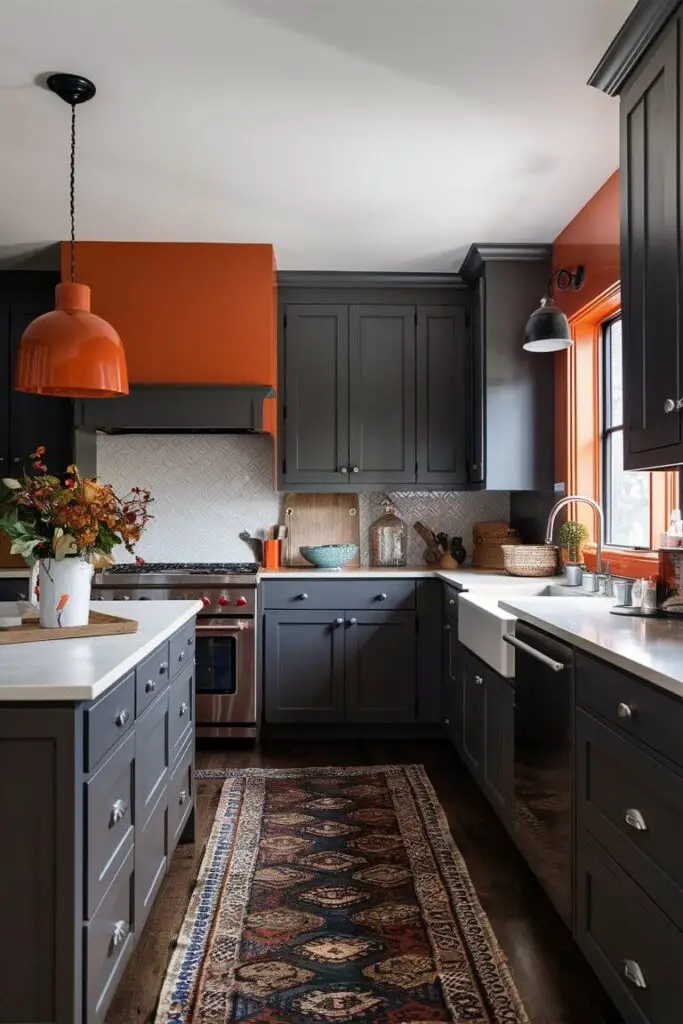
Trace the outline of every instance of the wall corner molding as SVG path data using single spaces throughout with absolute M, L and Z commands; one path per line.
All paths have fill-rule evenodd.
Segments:
M 680 0 L 639 0 L 617 34 L 588 80 L 588 84 L 612 96 L 618 95 L 630 75 L 643 55 L 665 26 L 680 4 Z
M 487 263 L 500 261 L 523 262 L 531 262 L 549 260 L 552 255 L 552 243 L 472 243 L 460 267 L 459 274 L 468 285 L 473 286 L 483 273 Z

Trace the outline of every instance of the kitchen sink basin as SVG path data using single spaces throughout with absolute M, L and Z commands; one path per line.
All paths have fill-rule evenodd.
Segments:
M 574 597 L 583 598 L 605 598 L 604 594 L 596 591 L 592 593 L 586 591 L 580 586 L 569 586 L 565 584 L 549 584 L 537 592 L 534 596 L 549 597 L 559 597 L 570 598 Z

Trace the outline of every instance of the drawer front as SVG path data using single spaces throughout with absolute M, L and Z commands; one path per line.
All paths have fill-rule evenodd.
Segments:
M 577 813 L 581 822 L 638 884 L 683 928 L 683 778 L 598 721 L 579 709 L 576 714 L 577 760 Z
M 135 932 L 139 936 L 164 877 L 168 862 L 167 801 L 167 792 L 165 788 L 159 795 L 157 802 L 144 826 L 136 829 L 134 857 L 135 867 Z
M 172 774 L 169 789 L 168 812 L 168 825 L 169 847 L 172 852 L 176 845 L 193 804 L 194 788 L 194 748 L 192 740 L 183 751 L 177 765 Z
M 170 673 L 172 680 L 184 669 L 186 665 L 194 659 L 195 631 L 195 620 L 193 619 L 180 629 L 170 640 L 169 648 L 170 652 Z
M 577 942 L 614 1002 L 627 1024 L 669 1024 L 680 1019 L 683 996 L 683 973 L 680 968 L 683 951 L 683 935 L 669 919 L 586 832 L 580 831 L 577 849 Z
M 683 766 L 683 745 L 680 740 L 683 730 L 683 703 L 600 661 L 577 653 L 576 662 L 576 692 L 578 701 L 605 718 L 622 733 L 632 736 L 670 759 L 678 765 Z
M 91 771 L 116 742 L 124 736 L 133 727 L 135 712 L 135 673 L 131 673 L 123 679 L 98 700 L 85 710 L 85 728 L 86 732 L 85 753 L 85 771 Z
M 119 870 L 96 915 L 84 925 L 84 996 L 88 1024 L 103 1024 L 106 1013 L 133 947 L 133 891 L 134 857 L 132 849 Z
M 133 842 L 134 824 L 134 769 L 135 737 L 132 733 L 85 784 L 87 892 L 86 905 L 86 916 L 92 916 L 112 881 Z
M 169 714 L 169 692 L 167 689 L 136 723 L 135 737 L 136 753 L 135 783 L 136 799 L 136 825 L 138 830 L 145 827 L 150 814 L 158 799 L 159 795 L 165 788 L 168 782 L 169 770 L 169 743 L 168 736 Z
M 415 606 L 415 579 L 393 579 L 381 578 L 376 580 L 352 581 L 318 581 L 307 579 L 283 581 L 267 581 L 263 583 L 264 604 L 265 608 L 294 610 L 298 608 L 320 610 L 348 609 L 381 611 L 393 609 L 412 610 Z
M 167 642 L 162 645 L 150 656 L 138 665 L 136 672 L 136 715 L 140 716 L 159 694 L 168 683 L 170 677 L 169 672 L 169 643 Z
M 180 751 L 187 740 L 188 733 L 191 733 L 194 720 L 194 664 L 189 664 L 173 682 L 170 693 L 169 724 L 169 742 L 170 764 L 174 764 Z

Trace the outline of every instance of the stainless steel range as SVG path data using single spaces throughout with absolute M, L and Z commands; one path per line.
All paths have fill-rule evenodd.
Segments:
M 204 607 L 197 620 L 196 643 L 196 732 L 198 736 L 248 738 L 256 736 L 258 711 L 256 641 L 257 563 L 145 563 L 117 565 L 98 575 L 93 583 L 94 597 L 101 600 L 201 600 Z

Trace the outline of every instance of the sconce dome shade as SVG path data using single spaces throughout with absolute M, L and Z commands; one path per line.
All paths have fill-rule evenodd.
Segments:
M 548 352 L 559 351 L 570 348 L 573 343 L 568 319 L 554 303 L 546 296 L 542 301 L 541 306 L 531 314 L 525 328 L 523 349 L 534 352 Z
M 90 312 L 90 287 L 73 282 L 63 282 L 56 286 L 56 309 L 37 318 L 28 325 L 20 342 L 15 373 L 15 390 L 29 393 L 76 398 L 115 397 L 129 393 L 125 354 L 121 340 L 116 331 L 105 320 Z

